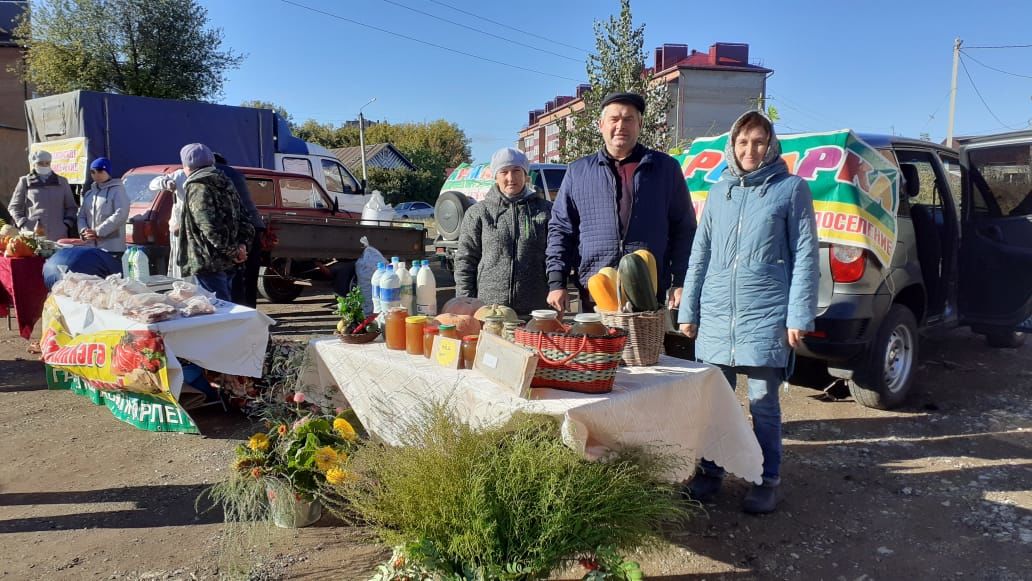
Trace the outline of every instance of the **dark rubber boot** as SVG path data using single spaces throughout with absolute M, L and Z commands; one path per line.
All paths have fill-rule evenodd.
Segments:
M 713 501 L 719 492 L 722 484 L 722 477 L 710 475 L 703 472 L 699 472 L 693 478 L 682 490 L 682 495 L 688 499 L 704 503 L 709 503 Z
M 774 512 L 780 500 L 780 495 L 777 485 L 764 485 L 754 485 L 747 494 L 743 503 L 743 511 L 750 514 L 765 514 Z

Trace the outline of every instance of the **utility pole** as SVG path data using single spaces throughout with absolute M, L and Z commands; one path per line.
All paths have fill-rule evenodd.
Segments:
M 363 189 L 365 188 L 367 180 L 366 155 L 366 152 L 364 144 L 364 119 L 362 109 L 376 101 L 376 97 L 373 97 L 359 109 L 358 115 L 360 134 L 360 148 L 361 156 Z
M 956 102 L 957 86 L 958 66 L 962 41 L 960 38 L 956 38 L 954 43 L 953 54 L 952 76 L 950 94 L 950 101 L 948 119 L 948 124 L 946 138 L 946 147 L 952 147 Z

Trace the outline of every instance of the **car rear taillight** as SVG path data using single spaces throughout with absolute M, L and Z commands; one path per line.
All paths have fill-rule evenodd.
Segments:
M 840 245 L 831 245 L 830 252 L 830 262 L 832 277 L 835 282 L 842 283 L 850 283 L 855 282 L 862 278 L 864 273 L 866 264 L 865 253 L 864 249 Z

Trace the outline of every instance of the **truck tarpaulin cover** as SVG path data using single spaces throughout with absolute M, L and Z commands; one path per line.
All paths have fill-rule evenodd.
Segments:
M 819 239 L 826 242 L 863 248 L 871 252 L 883 266 L 889 264 L 896 244 L 896 214 L 899 202 L 899 172 L 895 165 L 848 129 L 834 132 L 779 136 L 782 153 L 790 172 L 806 180 L 813 195 Z M 724 156 L 728 133 L 716 137 L 695 139 L 688 153 L 675 156 L 681 163 L 697 216 L 701 217 L 710 187 L 717 182 L 727 165 Z
M 77 91 L 25 101 L 29 144 L 86 137 L 89 160 L 104 156 L 111 158 L 114 176 L 119 176 L 129 169 L 143 165 L 179 163 L 179 149 L 187 143 L 200 142 L 223 154 L 233 165 L 274 168 L 276 115 L 270 110 L 220 105 L 195 101 L 183 101 L 85 91 Z

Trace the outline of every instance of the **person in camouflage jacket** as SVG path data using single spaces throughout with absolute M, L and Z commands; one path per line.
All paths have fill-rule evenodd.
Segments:
M 229 285 L 235 265 L 245 262 L 255 231 L 248 216 L 242 209 L 239 196 L 229 178 L 215 167 L 212 151 L 202 144 L 189 144 L 181 150 L 181 157 L 187 178 L 184 185 L 185 199 L 180 220 L 179 255 L 177 261 L 184 277 L 194 275 L 201 286 L 216 294 L 217 298 L 230 301 Z

